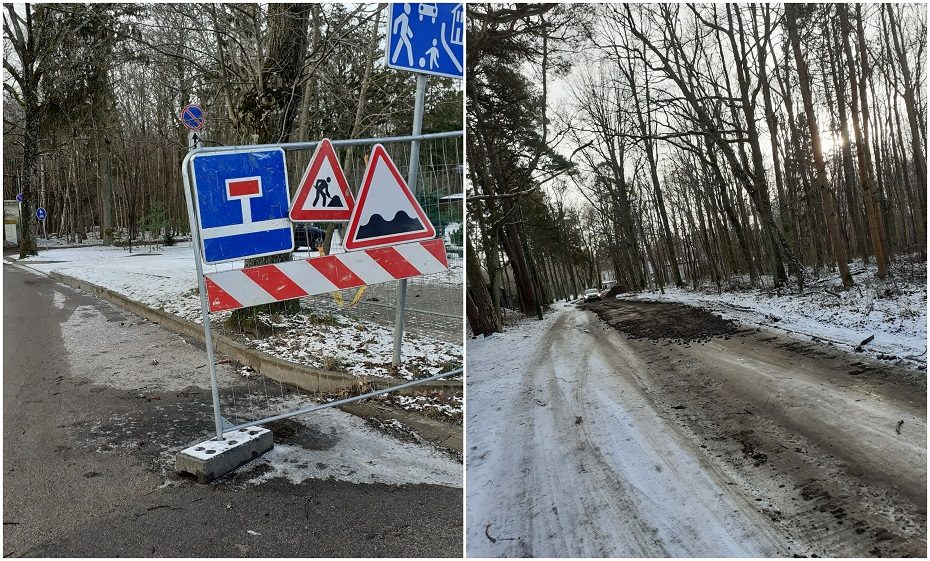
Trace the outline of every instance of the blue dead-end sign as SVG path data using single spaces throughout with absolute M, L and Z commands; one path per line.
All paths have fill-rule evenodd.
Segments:
M 388 67 L 415 72 L 462 79 L 464 62 L 465 10 L 463 3 L 394 3 L 389 5 L 386 50 L 386 63 Z
M 204 262 L 209 264 L 226 262 L 293 251 L 294 247 L 292 225 L 288 217 L 290 201 L 287 180 L 284 151 L 280 148 L 260 149 L 195 154 L 192 158 L 194 192 L 197 205 L 196 216 L 201 239 L 201 249 Z
M 196 104 L 188 104 L 181 110 L 181 118 L 184 125 L 191 130 L 200 130 L 205 124 L 205 119 L 202 108 Z
M 37 219 L 41 221 L 43 221 L 46 219 L 47 215 L 46 209 L 43 207 L 38 207 L 36 210 L 35 214 Z

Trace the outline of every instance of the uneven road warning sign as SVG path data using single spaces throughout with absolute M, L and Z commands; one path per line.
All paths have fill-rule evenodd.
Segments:
M 293 251 L 294 246 L 292 226 L 288 217 L 289 201 L 284 152 L 281 148 L 261 149 L 195 154 L 192 159 L 197 224 L 201 235 L 201 252 L 205 263 L 220 263 Z
M 297 189 L 289 214 L 293 222 L 324 222 L 337 221 L 342 222 L 348 220 L 355 203 L 354 199 L 333 147 L 329 139 L 323 139 L 316 149 Z
M 432 240 L 300 260 L 204 274 L 210 312 L 217 312 L 313 295 L 440 272 L 448 268 L 443 239 Z
M 348 250 L 364 249 L 412 241 L 435 238 L 435 229 L 382 145 L 376 144 L 373 149 L 364 174 L 356 205 L 350 217 L 343 246 Z

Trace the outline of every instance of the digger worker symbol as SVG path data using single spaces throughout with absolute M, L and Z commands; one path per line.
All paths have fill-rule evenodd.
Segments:
M 321 178 L 315 182 L 314 187 L 316 194 L 312 206 L 316 207 L 319 200 L 322 196 L 322 206 L 326 207 L 327 199 L 331 198 L 329 191 L 329 184 L 331 181 L 331 177 L 327 177 L 325 180 Z

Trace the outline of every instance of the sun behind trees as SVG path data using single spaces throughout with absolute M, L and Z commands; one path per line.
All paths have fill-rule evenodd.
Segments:
M 712 283 L 720 290 L 733 286 L 804 286 L 833 272 L 845 288 L 854 285 L 851 259 L 874 265 L 877 278 L 887 277 L 892 256 L 926 259 L 926 72 L 926 8 L 918 5 L 889 4 L 873 5 L 598 4 L 565 6 L 478 4 L 471 8 L 468 97 L 469 169 L 472 188 L 469 258 L 488 274 L 469 268 L 469 296 L 481 314 L 471 324 L 475 334 L 497 331 L 507 307 L 531 314 L 580 287 L 600 286 L 602 277 L 626 291 Z M 567 197 L 558 185 L 568 185 L 575 198 Z

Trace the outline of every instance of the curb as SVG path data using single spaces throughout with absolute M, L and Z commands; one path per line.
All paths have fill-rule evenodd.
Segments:
M 225 335 L 213 333 L 214 347 L 217 353 L 222 353 L 230 359 L 249 366 L 267 377 L 280 382 L 292 385 L 309 392 L 331 392 L 353 387 L 360 381 L 369 382 L 375 389 L 385 389 L 397 384 L 394 380 L 375 377 L 358 377 L 345 373 L 316 369 L 281 359 L 251 348 Z M 138 316 L 151 321 L 171 331 L 204 343 L 205 339 L 203 328 L 199 325 L 164 311 L 156 310 L 103 287 L 62 273 L 53 271 L 46 274 L 51 278 L 76 289 L 93 294 Z M 438 380 L 397 391 L 400 395 L 410 395 L 421 389 L 442 390 L 462 393 L 462 382 Z
M 344 411 L 363 418 L 373 418 L 381 421 L 388 420 L 395 420 L 413 429 L 421 438 L 438 446 L 452 450 L 460 454 L 464 454 L 463 427 L 451 423 L 420 415 L 398 408 L 388 407 L 378 403 L 368 402 L 355 402 L 339 407 Z

